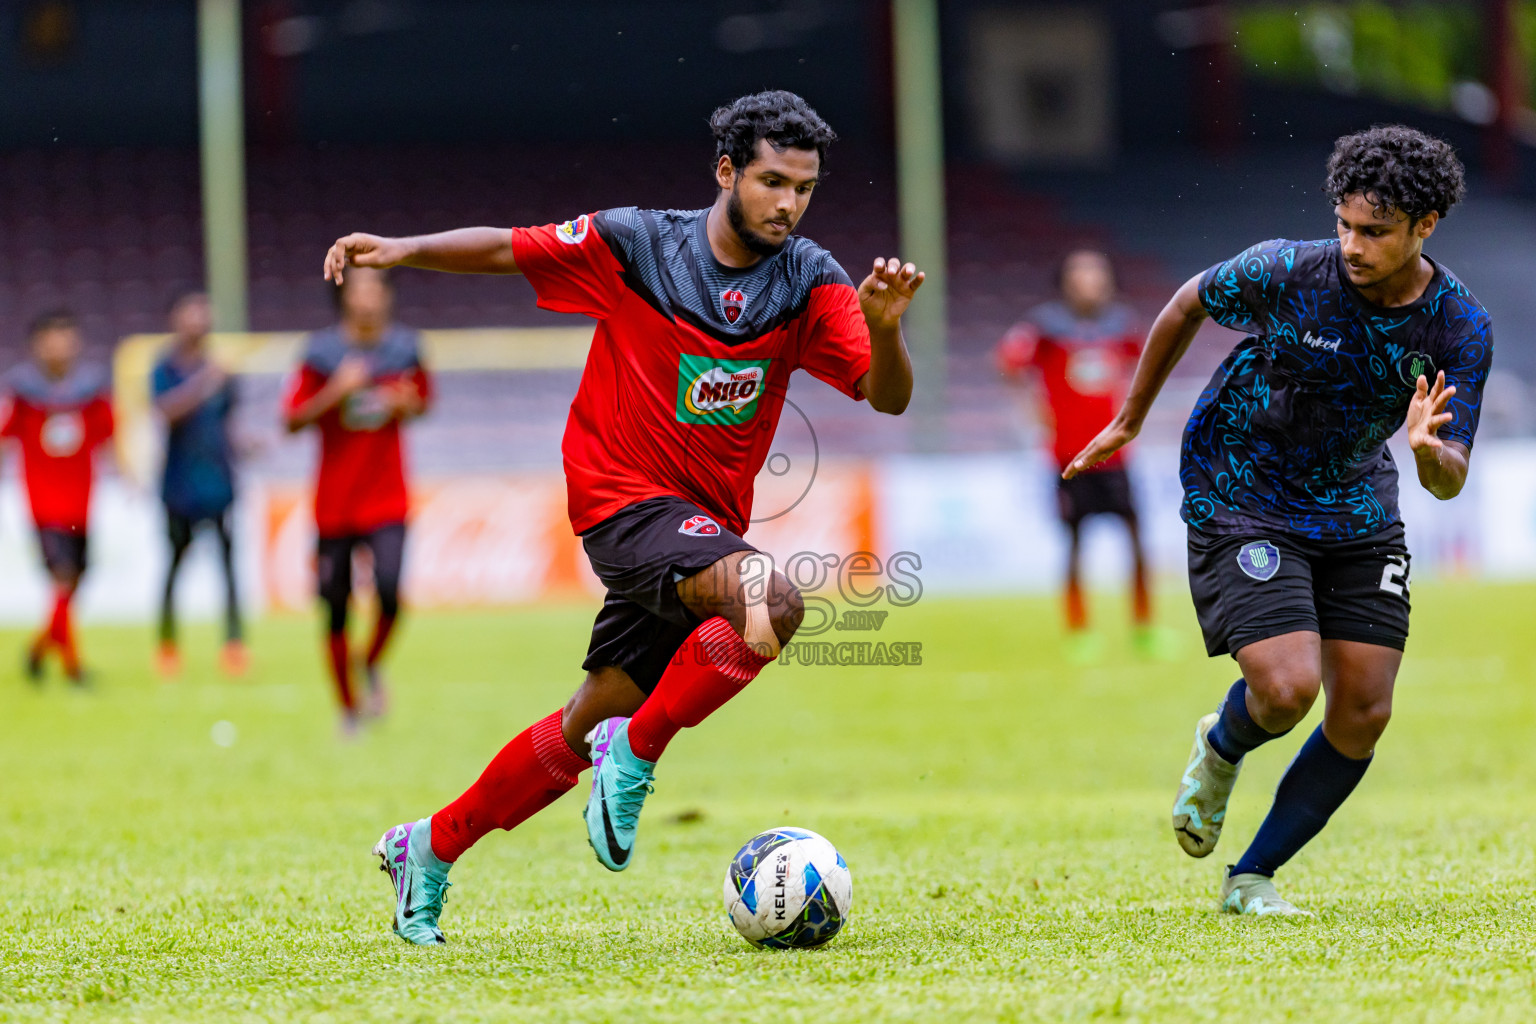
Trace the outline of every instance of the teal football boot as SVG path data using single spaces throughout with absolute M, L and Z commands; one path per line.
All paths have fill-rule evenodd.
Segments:
M 1223 912 L 1241 915 L 1309 918 L 1313 916 L 1310 912 L 1297 908 L 1278 894 L 1271 878 L 1254 873 L 1230 874 L 1230 870 L 1223 883 L 1220 905 Z
M 1241 768 L 1241 760 L 1236 764 L 1227 763 L 1210 745 L 1207 736 L 1220 718 L 1217 712 L 1202 717 L 1197 724 L 1190 760 L 1182 775 L 1172 814 L 1172 826 L 1181 848 L 1192 857 L 1205 857 L 1214 851 L 1223 828 L 1228 802 Z
M 372 852 L 381 859 L 380 870 L 388 872 L 395 889 L 396 902 L 392 930 L 404 940 L 419 945 L 442 944 L 446 942 L 438 924 L 448 886 L 447 875 L 452 865 L 441 861 L 432 853 L 430 843 L 430 818 L 399 825 L 388 830 L 374 846 Z
M 646 797 L 653 789 L 655 763 L 641 759 L 631 751 L 628 736 L 629 718 L 609 718 L 598 724 L 586 737 L 590 744 L 593 768 L 592 788 L 584 814 L 590 844 L 600 863 L 611 871 L 624 871 L 629 864 L 632 856 L 639 816 Z

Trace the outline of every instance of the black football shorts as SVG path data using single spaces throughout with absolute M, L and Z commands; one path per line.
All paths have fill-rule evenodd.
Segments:
M 1269 531 L 1215 536 L 1190 529 L 1188 539 L 1190 590 L 1209 655 L 1232 654 L 1247 644 L 1293 631 L 1313 631 L 1325 639 L 1349 640 L 1403 649 L 1408 634 L 1410 557 L 1400 522 L 1374 535 L 1342 541 L 1317 541 Z
M 52 578 L 68 580 L 77 579 L 85 572 L 89 550 L 85 531 L 38 527 L 39 546 L 45 568 Z
M 613 665 L 623 669 L 646 694 L 651 692 L 680 646 L 701 621 L 687 609 L 677 594 L 676 583 L 737 551 L 756 551 L 752 545 L 720 524 L 714 517 L 682 498 L 669 496 L 650 499 L 628 506 L 581 534 L 588 561 L 609 591 L 595 620 L 588 654 L 582 666 L 586 672 Z
M 1117 466 L 1105 469 L 1092 469 L 1069 479 L 1058 478 L 1057 487 L 1058 511 L 1062 522 L 1070 526 L 1076 526 L 1089 516 L 1108 513 L 1134 522 L 1136 515 L 1127 469 Z

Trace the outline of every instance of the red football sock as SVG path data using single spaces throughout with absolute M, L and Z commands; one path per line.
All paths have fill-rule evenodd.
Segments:
M 723 617 L 715 616 L 704 622 L 684 641 L 655 688 L 631 720 L 627 733 L 632 751 L 643 760 L 655 762 L 679 729 L 698 725 L 749 683 L 770 660 L 753 650 Z
M 1151 614 L 1150 595 L 1145 566 L 1138 562 L 1135 568 L 1133 583 L 1133 623 L 1138 626 L 1145 626 L 1151 623 Z
M 330 667 L 340 703 L 344 709 L 350 712 L 355 710 L 355 699 L 351 684 L 348 646 L 345 633 L 328 634 L 328 648 Z
M 387 615 L 381 612 L 376 622 L 372 639 L 370 643 L 366 658 L 367 666 L 372 667 L 378 662 L 391 636 L 396 620 L 395 615 Z
M 591 764 L 572 750 L 562 734 L 562 711 L 556 711 L 519 734 L 496 755 L 475 783 L 457 799 L 431 817 L 432 852 L 442 861 L 453 862 L 489 831 L 496 829 L 511 829 L 574 787 L 580 773 Z
M 1066 614 L 1068 630 L 1077 631 L 1084 629 L 1087 624 L 1087 614 L 1081 584 L 1077 579 L 1073 578 L 1068 581 L 1065 594 Z
M 54 603 L 46 633 L 47 639 L 59 648 L 66 673 L 72 676 L 78 674 L 80 668 L 73 636 L 71 616 L 71 602 L 76 589 L 72 586 L 56 585 L 54 592 Z

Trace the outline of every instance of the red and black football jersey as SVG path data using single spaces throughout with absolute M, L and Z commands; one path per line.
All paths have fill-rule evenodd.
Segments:
M 589 315 L 599 321 L 580 386 L 572 405 L 562 446 L 572 527 L 580 534 L 625 506 L 663 494 L 683 498 L 709 512 L 736 533 L 746 532 L 755 477 L 768 453 L 792 371 L 803 369 L 855 399 L 862 399 L 857 383 L 869 367 L 869 334 L 850 278 L 825 250 L 806 239 L 793 235 L 779 253 L 743 270 L 725 266 L 714 257 L 705 233 L 707 211 L 660 211 L 619 208 L 579 217 L 564 224 L 513 230 L 514 257 L 545 309 Z
M 1053 421 L 1052 449 L 1062 469 L 1113 419 L 1130 381 L 1141 350 L 1142 336 L 1135 314 L 1126 305 L 1112 304 L 1095 317 L 1081 318 L 1062 302 L 1048 302 L 1032 309 L 1001 339 L 996 352 L 1000 370 L 1013 375 L 1033 369 L 1039 372 Z M 1123 448 L 1100 465 L 1110 467 L 1124 465 Z
M 337 537 L 367 533 L 383 525 L 405 521 L 409 508 L 400 420 L 385 409 L 382 399 L 385 388 L 412 387 L 425 402 L 431 398 L 431 380 L 420 359 L 418 332 L 392 325 L 374 347 L 352 345 L 335 326 L 309 335 L 304 358 L 288 386 L 284 408 L 291 413 L 317 394 L 347 355 L 356 354 L 368 359 L 372 382 L 348 397 L 317 420 L 321 443 L 315 498 L 315 518 L 320 537 Z
M 23 474 L 35 523 L 38 527 L 79 532 L 86 530 L 93 473 L 93 451 L 114 433 L 108 374 L 99 365 L 80 365 L 60 380 L 51 379 L 34 363 L 25 363 L 8 374 L 5 383 L 9 398 L 9 412 L 0 411 L 0 436 L 16 438 L 21 451 Z

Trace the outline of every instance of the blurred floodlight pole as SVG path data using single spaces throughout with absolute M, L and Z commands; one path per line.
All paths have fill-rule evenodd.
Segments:
M 916 263 L 928 277 L 905 318 L 905 335 L 913 356 L 915 383 L 913 401 L 917 445 L 930 450 L 944 447 L 947 332 L 947 276 L 940 36 L 937 0 L 892 0 L 898 199 L 902 258 Z
M 206 285 L 213 305 L 215 330 L 242 331 L 247 330 L 247 248 L 246 239 L 244 125 L 241 77 L 241 13 L 239 0 L 198 0 L 201 175 Z

